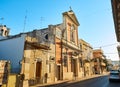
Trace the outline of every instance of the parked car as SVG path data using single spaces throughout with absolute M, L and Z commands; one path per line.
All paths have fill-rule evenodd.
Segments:
M 109 81 L 120 81 L 120 74 L 119 70 L 111 70 L 109 76 Z

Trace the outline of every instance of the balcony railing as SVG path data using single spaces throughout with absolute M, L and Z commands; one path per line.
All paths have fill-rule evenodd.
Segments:
M 67 46 L 77 50 L 81 50 L 80 49 L 77 45 L 72 43 L 65 40 L 62 40 L 62 43 Z

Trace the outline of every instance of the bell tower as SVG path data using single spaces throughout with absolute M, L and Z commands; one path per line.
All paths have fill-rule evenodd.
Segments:
M 65 37 L 64 38 L 68 41 L 76 45 L 78 45 L 78 26 L 80 25 L 78 21 L 76 16 L 71 7 L 70 6 L 70 10 L 66 12 L 63 13 L 63 26 L 66 32 L 64 33 L 65 35 L 64 34 Z
M 7 25 L 0 25 L 0 36 L 7 37 L 9 35 L 9 31 L 10 29 L 5 26 Z

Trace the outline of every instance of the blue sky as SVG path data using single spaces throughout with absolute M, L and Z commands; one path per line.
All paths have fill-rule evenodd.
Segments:
M 101 47 L 107 57 L 113 60 L 117 60 L 119 59 L 118 57 L 117 50 L 116 48 L 117 44 L 113 20 L 111 5 L 111 0 L 0 0 L 0 18 L 4 17 L 4 20 L 0 20 L 0 24 L 5 24 L 11 29 L 10 34 L 12 35 L 20 33 L 24 31 L 24 32 L 31 31 L 34 29 L 38 29 L 48 27 L 48 25 L 53 24 L 57 24 L 62 23 L 62 13 L 69 10 L 71 8 L 69 8 L 71 5 L 72 9 L 76 15 L 80 24 L 79 29 L 79 38 L 81 38 L 83 39 L 92 45 L 92 47 L 97 49 L 97 48 Z M 25 30 L 24 29 L 24 24 L 25 16 L 27 16 Z

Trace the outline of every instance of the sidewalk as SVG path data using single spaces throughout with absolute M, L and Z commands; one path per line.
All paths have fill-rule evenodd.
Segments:
M 54 83 L 40 84 L 38 84 L 34 86 L 29 86 L 32 87 L 60 87 L 64 86 L 65 87 L 66 84 L 67 86 L 67 83 L 74 83 L 80 81 L 84 81 L 85 80 L 94 78 L 107 75 L 109 74 L 107 72 L 106 74 L 96 75 L 86 77 L 82 78 L 79 78 L 74 80 L 70 80 L 58 81 Z

